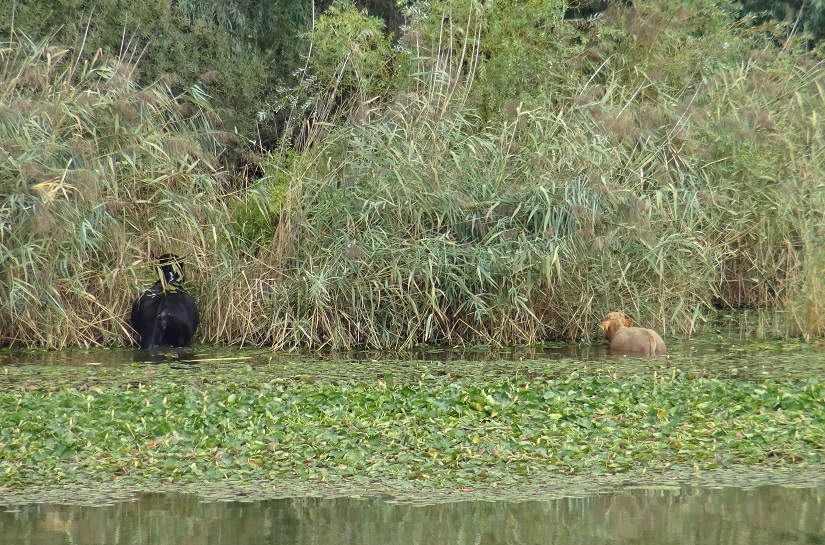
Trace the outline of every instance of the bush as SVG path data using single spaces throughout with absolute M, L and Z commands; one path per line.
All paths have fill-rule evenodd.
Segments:
M 288 175 L 289 164 L 292 154 L 288 154 L 283 166 L 274 155 L 262 161 L 264 176 L 247 189 L 239 199 L 234 202 L 231 208 L 231 215 L 233 219 L 233 232 L 237 240 L 238 247 L 253 255 L 259 252 L 261 248 L 271 243 L 280 220 L 284 200 L 290 185 L 290 179 Z
M 5 18 L 0 29 L 0 36 L 9 36 L 17 32 L 58 43 L 75 45 L 75 52 L 85 61 L 94 57 L 100 48 L 105 55 L 116 55 L 135 66 L 135 83 L 146 86 L 163 77 L 177 94 L 197 85 L 207 93 L 221 117 L 220 127 L 230 132 L 237 131 L 241 136 L 234 146 L 244 147 L 257 140 L 272 146 L 278 141 L 278 124 L 284 120 L 267 115 L 278 98 L 277 88 L 292 80 L 291 74 L 300 64 L 307 45 L 300 36 L 312 19 L 303 2 L 266 0 L 259 2 L 243 1 L 228 3 L 217 0 L 171 2 L 160 0 L 125 2 L 121 0 L 57 0 L 53 2 L 21 2 L 14 0 L 0 0 L 0 12 L 15 15 Z M 234 154 L 224 154 L 223 158 L 228 164 L 245 159 Z

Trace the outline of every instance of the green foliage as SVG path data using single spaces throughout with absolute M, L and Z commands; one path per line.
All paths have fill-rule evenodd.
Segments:
M 519 102 L 529 109 L 553 98 L 558 87 L 566 88 L 577 83 L 569 79 L 578 66 L 573 60 L 584 48 L 578 32 L 562 20 L 565 3 L 557 0 L 531 0 L 525 3 L 508 1 L 481 3 L 474 0 L 450 1 L 436 1 L 416 4 L 408 13 L 412 28 L 401 41 L 409 57 L 419 62 L 422 57 L 430 57 L 436 69 L 455 71 L 472 80 L 472 86 L 468 88 L 469 100 L 484 119 L 495 118 L 507 111 L 512 114 Z
M 305 43 L 298 37 L 310 20 L 302 1 L 224 2 L 220 1 L 174 2 L 151 0 L 144 2 L 69 0 L 50 2 L 22 2 L 15 0 L 0 0 L 0 12 L 15 15 L 4 19 L 1 32 L 7 36 L 14 30 L 40 39 L 51 37 L 54 43 L 73 44 L 84 60 L 93 57 L 100 47 L 108 55 L 119 55 L 130 63 L 140 59 L 136 82 L 146 86 L 163 77 L 174 83 L 175 91 L 197 85 L 207 90 L 218 111 L 222 112 L 222 125 L 231 131 L 237 129 L 245 140 L 276 141 L 276 119 L 258 126 L 259 112 L 266 111 L 277 98 L 276 88 L 290 78 L 290 74 L 300 63 Z
M 278 136 L 285 146 L 300 144 L 292 157 L 279 148 L 263 166 L 267 178 L 243 193 L 228 217 L 213 168 L 215 152 L 224 151 L 199 114 L 209 94 L 247 92 L 245 84 L 190 87 L 183 107 L 162 77 L 163 108 L 130 76 L 138 69 L 109 61 L 59 62 L 61 50 L 11 54 L 3 85 L 3 147 L 8 167 L 1 243 L 12 258 L 0 264 L 9 296 L 4 305 L 5 341 L 52 347 L 124 340 L 122 314 L 128 294 L 112 296 L 126 270 L 130 287 L 138 284 L 131 264 L 157 245 L 181 247 L 208 268 L 201 289 L 205 339 L 282 346 L 398 348 L 421 343 L 518 343 L 593 337 L 602 313 L 620 308 L 665 334 L 695 331 L 712 302 L 786 312 L 788 320 L 772 334 L 821 334 L 825 329 L 825 301 L 821 291 L 823 183 L 823 66 L 794 40 L 777 49 L 771 33 L 738 20 L 734 3 L 705 0 L 618 3 L 593 20 L 563 21 L 561 2 L 534 0 L 527 10 L 508 4 L 462 1 L 412 4 L 399 48 L 393 51 L 380 23 L 345 3 L 318 18 L 308 68 L 293 91 L 267 86 L 282 100 L 258 111 L 263 121 L 292 116 Z M 188 29 L 186 47 L 206 55 L 206 39 L 232 45 L 220 60 L 237 66 L 269 23 L 242 16 L 249 3 L 228 15 L 216 4 L 197 3 L 178 8 L 143 6 L 144 19 Z M 112 35 L 103 9 L 87 41 L 87 53 Z M 144 55 L 178 46 L 159 30 L 158 43 L 129 37 L 126 44 L 153 44 Z M 79 167 L 92 172 L 90 189 L 79 190 Z M 27 4 L 20 18 L 54 17 Z M 106 110 L 86 112 L 94 97 L 107 97 Z M 248 22 L 255 30 L 243 38 L 232 30 Z M 73 322 L 83 323 L 84 334 L 65 334 Z M 154 59 L 146 73 L 160 74 Z M 55 326 L 45 334 L 37 324 Z M 56 65 L 65 76 L 51 77 Z
M 297 30 L 305 27 L 312 17 L 311 9 L 306 3 L 295 1 L 271 0 L 244 0 L 228 3 L 217 0 L 183 0 L 177 4 L 182 13 L 191 21 L 210 22 L 216 27 L 232 35 L 234 39 L 233 49 L 256 49 L 260 51 L 272 51 L 278 55 L 278 61 L 282 67 L 293 67 L 301 50 L 296 46 L 295 39 Z
M 734 15 L 732 7 L 697 0 L 687 4 L 637 3 L 633 9 L 617 9 L 594 23 L 589 39 L 602 38 L 580 58 L 570 57 L 564 79 L 543 79 L 537 89 L 551 97 L 550 101 L 528 102 L 517 85 L 501 85 L 497 104 L 510 104 L 490 119 L 468 107 L 500 72 L 507 83 L 507 69 L 484 75 L 486 40 L 525 40 L 526 32 L 490 31 L 480 6 L 461 4 L 468 12 L 449 12 L 435 5 L 411 27 L 421 43 L 436 43 L 432 20 L 441 21 L 445 47 L 420 58 L 409 84 L 371 114 L 371 123 L 341 126 L 305 155 L 309 167 L 294 171 L 295 193 L 281 226 L 277 259 L 286 276 L 259 304 L 277 322 L 259 338 L 278 346 L 399 347 L 422 343 L 520 343 L 552 338 L 588 338 L 606 310 L 628 308 L 641 323 L 690 332 L 710 302 L 778 308 L 793 306 L 794 287 L 814 273 L 817 256 L 808 244 L 821 224 L 822 166 L 817 120 L 825 115 L 819 81 L 822 65 L 790 59 L 758 33 L 729 31 Z M 822 315 L 808 304 L 807 321 L 791 320 L 784 332 L 823 332 Z M 448 25 L 467 15 L 464 46 Z M 537 41 L 500 48 L 535 52 Z
M 769 380 L 763 382 L 692 378 L 681 372 L 620 377 L 602 375 L 555 378 L 540 373 L 527 380 L 497 375 L 466 377 L 419 375 L 415 380 L 395 382 L 311 379 L 270 379 L 268 367 L 229 366 L 197 369 L 191 384 L 180 379 L 193 373 L 164 366 L 98 369 L 80 389 L 60 386 L 60 381 L 32 382 L 0 393 L 0 487 L 109 480 L 116 477 L 148 482 L 173 479 L 177 482 L 295 478 L 317 481 L 338 481 L 355 477 L 365 483 L 392 479 L 428 481 L 445 486 L 519 483 L 551 474 L 660 471 L 675 467 L 716 468 L 740 464 L 783 465 L 802 462 L 814 466 L 822 462 L 823 431 L 810 423 L 825 419 L 825 391 L 819 381 Z
M 322 139 L 329 128 L 344 121 L 363 121 L 368 115 L 370 104 L 378 101 L 386 92 L 391 82 L 395 53 L 391 45 L 392 36 L 385 34 L 383 21 L 357 9 L 352 2 L 335 2 L 316 21 L 311 32 L 302 35 L 311 42 L 305 67 L 295 71 L 296 81 L 293 85 L 278 87 L 278 98 L 271 105 L 271 110 L 261 112 L 262 119 L 283 119 L 280 143 L 277 153 L 283 154 L 294 148 L 302 149 L 313 145 L 315 141 Z
M 231 215 L 234 221 L 233 229 L 239 244 L 244 246 L 247 251 L 254 252 L 272 241 L 278 224 L 280 220 L 281 212 L 290 183 L 288 172 L 275 157 L 271 157 L 261 163 L 266 174 L 245 192 L 241 200 L 236 201 L 231 208 Z M 289 164 L 294 154 L 288 154 L 284 164 Z
M 0 175 L 0 344 L 17 343 L 54 348 L 116 342 L 123 339 L 125 311 L 139 292 L 138 269 L 150 255 L 173 251 L 187 259 L 203 257 L 208 226 L 225 224 L 225 211 L 219 199 L 220 176 L 215 170 L 216 137 L 209 120 L 209 112 L 198 95 L 176 95 L 162 83 L 142 89 L 135 84 L 132 67 L 105 57 L 84 63 L 67 48 L 25 40 L 3 43 L 4 62 L 0 79 L 0 141 L 2 145 Z
M 773 32 L 781 41 L 792 40 L 795 35 L 805 32 L 812 37 L 814 44 L 821 44 L 825 34 L 825 0 L 742 0 L 741 4 L 744 12 L 754 16 L 761 22 L 771 19 L 781 22 L 784 32 Z
M 371 17 L 360 11 L 353 4 L 346 3 L 341 7 L 330 7 L 317 21 L 310 36 L 313 46 L 309 61 L 314 73 L 321 81 L 321 85 L 326 89 L 340 88 L 338 93 L 347 96 L 358 92 L 362 100 L 370 99 L 386 87 L 388 70 L 392 51 L 389 38 L 383 34 L 384 23 L 379 19 Z
M 560 65 L 566 60 L 579 54 L 584 47 L 577 40 L 577 34 L 571 26 L 562 22 L 562 10 L 565 3 L 555 0 L 530 0 L 526 2 L 508 0 L 491 3 L 484 11 L 484 26 L 481 32 L 480 54 L 482 58 L 479 68 L 473 95 L 478 97 L 478 109 L 483 113 L 498 113 L 504 101 L 522 102 L 528 107 L 550 98 L 549 94 L 559 87 L 571 83 L 564 80 L 571 73 Z
M 734 306 L 777 305 L 786 286 L 799 280 L 803 262 L 813 264 L 814 254 L 802 249 L 802 240 L 809 236 L 817 217 L 822 186 L 810 176 L 810 168 L 820 172 L 819 152 L 809 159 L 800 155 L 811 137 L 806 134 L 825 104 L 813 85 L 822 72 L 822 66 L 805 59 L 793 60 L 776 49 L 763 32 L 741 27 L 731 33 L 732 5 L 707 5 L 701 2 L 638 4 L 634 10 L 612 10 L 606 14 L 604 38 L 598 45 L 599 68 L 588 88 L 577 98 L 614 142 L 649 156 L 645 169 L 658 183 L 665 172 L 678 172 L 678 187 L 691 186 L 706 203 L 705 218 L 698 227 L 707 236 L 720 272 L 718 300 Z M 605 98 L 615 92 L 623 95 L 614 108 L 606 107 Z M 821 321 L 805 321 L 802 329 L 821 331 Z

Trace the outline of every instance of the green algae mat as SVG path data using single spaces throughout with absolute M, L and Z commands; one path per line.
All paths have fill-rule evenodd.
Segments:
M 819 483 L 825 471 L 825 353 L 808 346 L 777 347 L 770 350 L 729 348 L 702 356 L 676 355 L 659 360 L 540 358 L 524 360 L 330 359 L 242 350 L 192 355 L 183 362 L 176 353 L 152 362 L 110 363 L 105 353 L 85 352 L 70 365 L 26 363 L 27 357 L 0 358 L 0 494 L 4 501 L 46 494 L 77 498 L 77 490 L 100 490 L 108 499 L 123 491 L 167 489 L 274 497 L 323 493 L 334 495 L 376 494 L 409 499 L 426 496 L 426 501 L 453 500 L 469 492 L 519 490 L 514 498 L 601 492 L 616 486 L 683 484 L 698 478 L 722 482 L 751 474 L 742 481 Z

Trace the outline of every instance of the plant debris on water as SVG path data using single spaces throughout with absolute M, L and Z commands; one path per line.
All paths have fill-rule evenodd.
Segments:
M 133 485 L 231 483 L 299 483 L 303 486 L 377 486 L 387 482 L 443 490 L 520 486 L 562 478 L 620 475 L 658 475 L 743 466 L 820 470 L 825 452 L 825 390 L 822 383 L 821 354 L 813 350 L 741 357 L 672 358 L 653 360 L 622 359 L 592 362 L 540 359 L 518 362 L 486 361 L 313 361 L 306 358 L 213 358 L 196 365 L 134 363 L 130 365 L 59 366 L 19 365 L 0 368 L 0 485 L 5 494 L 42 486 L 121 482 Z

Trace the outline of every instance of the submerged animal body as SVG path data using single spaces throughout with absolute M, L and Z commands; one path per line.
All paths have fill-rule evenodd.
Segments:
M 654 330 L 633 326 L 633 322 L 621 312 L 612 312 L 607 314 L 602 323 L 605 336 L 610 342 L 611 353 L 622 355 L 656 356 L 666 354 L 666 346 L 661 337 Z
M 193 298 L 181 285 L 183 278 L 182 266 L 177 256 L 165 254 L 159 258 L 161 279 L 143 293 L 133 305 L 131 313 L 132 325 L 140 336 L 140 348 L 149 350 L 159 346 L 184 347 L 190 344 L 199 323 L 199 315 L 197 306 Z

